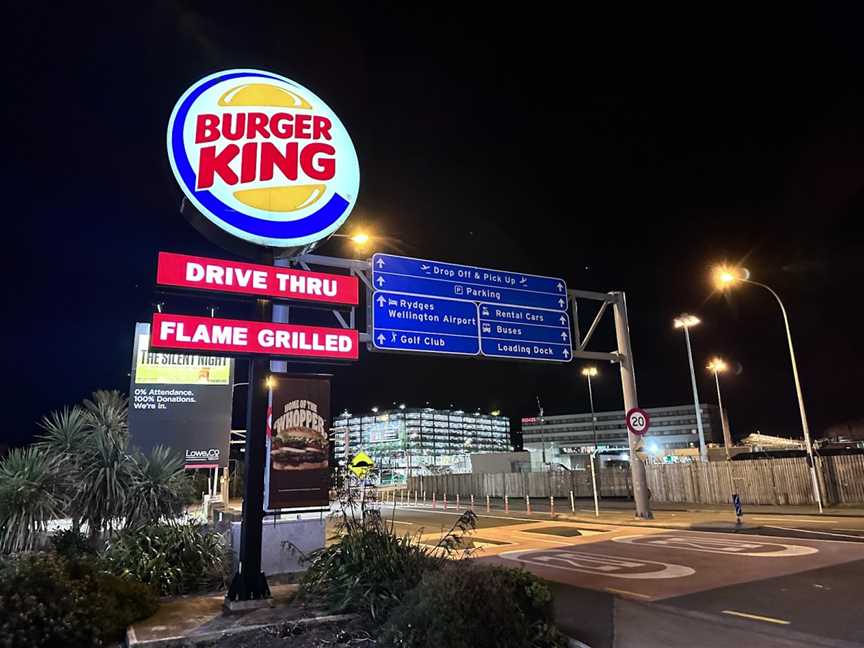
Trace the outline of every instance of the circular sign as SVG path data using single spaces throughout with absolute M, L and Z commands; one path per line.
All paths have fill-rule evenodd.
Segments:
M 629 431 L 638 436 L 642 436 L 648 431 L 650 424 L 650 417 L 646 411 L 637 407 L 629 410 L 626 414 L 626 424 Z
M 255 245 L 282 248 L 307 246 L 330 235 L 346 221 L 355 203 L 359 187 L 359 168 L 356 151 L 345 127 L 332 110 L 314 92 L 282 76 L 257 70 L 239 69 L 215 73 L 198 81 L 182 95 L 171 114 L 167 134 L 167 149 L 172 170 L 187 198 L 208 221 L 226 233 Z

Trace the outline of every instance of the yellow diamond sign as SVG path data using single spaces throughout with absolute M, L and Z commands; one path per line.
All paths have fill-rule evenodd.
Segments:
M 349 470 L 361 479 L 365 477 L 374 465 L 372 458 L 364 452 L 360 451 L 351 459 L 348 465 Z

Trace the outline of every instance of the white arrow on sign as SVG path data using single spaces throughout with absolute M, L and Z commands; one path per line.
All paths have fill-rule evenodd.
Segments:
M 376 262 L 379 268 L 384 267 L 385 263 L 383 259 L 379 257 Z
M 564 315 L 563 314 L 560 318 L 561 325 L 562 324 L 566 324 L 566 319 Z
M 378 338 L 379 344 L 381 344 L 383 345 L 386 339 L 384 335 L 383 337 L 383 334 L 379 334 Z
M 563 290 L 563 285 L 559 282 L 556 287 L 559 292 Z
M 562 331 L 561 336 L 562 340 L 567 340 L 567 336 L 568 337 L 566 332 Z
M 565 348 L 563 351 L 563 354 L 565 358 L 569 357 L 570 353 L 568 349 Z
M 383 296 L 379 296 L 378 301 L 379 306 L 383 308 L 386 302 L 385 298 Z
M 379 277 L 377 280 L 377 282 L 379 286 L 383 286 L 385 282 L 385 281 L 383 277 Z
M 563 307 L 565 304 L 564 300 L 559 298 L 558 302 L 560 307 Z

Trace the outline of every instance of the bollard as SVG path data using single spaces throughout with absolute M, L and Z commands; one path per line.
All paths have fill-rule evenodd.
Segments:
M 509 496 L 505 494 L 504 499 L 504 509 L 505 513 L 509 513 Z
M 404 505 L 404 493 L 405 493 L 404 489 L 400 489 L 400 505 Z
M 472 493 L 470 496 L 470 510 L 474 511 L 474 496 Z
M 443 509 L 446 510 L 447 510 L 447 496 L 446 491 L 443 495 Z
M 436 507 L 436 494 L 433 490 L 432 499 L 432 508 L 435 509 Z
M 425 505 L 427 497 L 427 494 L 425 490 L 423 490 L 422 493 L 423 501 L 424 505 Z
M 415 492 L 415 507 L 419 506 L 418 505 L 418 500 L 419 494 L 417 490 L 415 488 L 414 494 Z
M 575 508 L 575 503 L 574 494 L 572 490 L 570 490 L 570 494 L 571 512 L 575 513 L 576 509 Z
M 488 495 L 486 495 L 486 512 L 489 513 L 490 513 L 490 496 Z
M 459 510 L 460 508 L 460 496 L 457 492 L 456 499 L 456 509 Z
M 526 506 L 526 513 L 529 514 L 531 513 L 530 499 L 528 495 L 525 496 Z
M 554 496 L 550 496 L 550 516 L 554 518 L 555 515 L 554 510 Z

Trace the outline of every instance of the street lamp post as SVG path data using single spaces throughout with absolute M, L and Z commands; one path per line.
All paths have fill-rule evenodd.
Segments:
M 700 457 L 703 462 L 707 461 L 707 448 L 705 442 L 704 431 L 699 402 L 698 392 L 691 346 L 689 334 L 689 329 L 701 323 L 701 320 L 695 316 L 685 313 L 674 319 L 674 324 L 675 328 L 683 328 L 685 335 L 686 345 L 688 356 L 696 417 L 700 451 Z
M 597 367 L 591 366 L 589 367 L 584 367 L 581 372 L 583 376 L 585 376 L 587 380 L 590 407 L 592 419 L 592 428 L 595 452 L 598 444 L 595 410 L 593 399 L 593 394 L 591 378 L 598 375 Z
M 727 461 L 731 458 L 730 453 L 730 449 L 732 445 L 731 435 L 725 420 L 719 380 L 719 373 L 727 371 L 727 364 L 720 357 L 715 357 L 709 363 L 706 368 L 712 372 L 714 376 L 717 391 L 718 403 L 720 414 L 721 428 L 723 432 L 726 457 Z
M 745 268 L 736 269 L 723 267 L 718 267 L 714 273 L 715 282 L 720 291 L 730 287 L 739 282 L 745 283 L 763 288 L 773 296 L 780 308 L 785 328 L 799 410 L 811 477 L 813 491 L 820 513 L 823 512 L 823 504 L 816 469 L 816 464 L 802 392 L 787 313 L 784 305 L 778 294 L 771 288 L 765 284 L 750 279 L 750 272 Z

